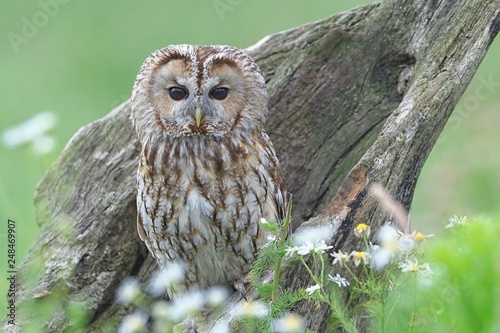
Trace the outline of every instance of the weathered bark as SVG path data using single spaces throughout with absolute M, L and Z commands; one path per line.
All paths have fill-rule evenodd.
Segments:
M 294 194 L 294 221 L 315 225 L 333 224 L 336 231 L 330 242 L 335 248 L 350 251 L 357 243 L 351 232 L 354 224 L 362 220 L 376 228 L 389 219 L 368 190 L 371 184 L 380 183 L 409 210 L 418 175 L 434 143 L 500 27 L 500 0 L 390 0 L 367 6 L 271 36 L 248 50 L 259 64 L 267 80 L 270 93 L 270 115 L 266 126 L 280 158 L 289 191 Z M 67 313 L 67 304 L 74 300 L 84 300 L 93 313 L 88 332 L 113 332 L 126 310 L 113 303 L 114 291 L 124 276 L 137 275 L 145 281 L 155 265 L 137 236 L 135 229 L 135 171 L 138 154 L 138 142 L 128 122 L 130 108 L 127 101 L 104 118 L 82 128 L 72 139 L 38 186 L 35 196 L 37 219 L 41 229 L 36 242 L 18 272 L 18 323 L 22 328 L 35 320 L 33 312 L 21 310 L 38 305 L 62 286 L 67 292 L 59 307 L 44 324 L 46 332 L 61 332 L 71 327 Z M 308 319 L 310 329 L 323 333 L 327 327 L 324 318 L 329 313 L 326 307 L 315 308 L 303 301 L 293 309 Z M 308 275 L 299 267 L 285 267 L 281 283 L 282 288 L 297 289 L 311 284 Z M 215 321 L 229 321 L 241 298 L 235 295 L 226 305 L 225 316 L 210 319 L 204 328 L 208 331 Z

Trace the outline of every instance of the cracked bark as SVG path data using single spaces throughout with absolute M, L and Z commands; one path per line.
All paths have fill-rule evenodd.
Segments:
M 330 242 L 337 250 L 351 251 L 358 243 L 350 231 L 358 221 L 366 221 L 375 229 L 392 217 L 385 214 L 367 188 L 374 183 L 381 184 L 408 209 L 421 168 L 448 118 L 500 28 L 500 0 L 390 0 L 335 15 L 320 21 L 269 36 L 248 51 L 258 62 L 267 81 L 270 94 L 270 115 L 266 126 L 280 158 L 289 191 L 294 194 L 293 222 L 317 226 L 331 223 L 336 231 Z M 4 325 L 6 331 L 14 331 L 34 325 L 46 332 L 70 331 L 72 326 L 68 314 L 70 302 L 83 301 L 93 314 L 86 332 L 113 332 L 128 310 L 113 303 L 114 292 L 121 280 L 128 275 L 137 275 L 145 282 L 155 265 L 135 232 L 135 171 L 139 152 L 137 139 L 128 122 L 129 106 L 127 101 L 105 117 L 84 127 L 77 132 L 37 187 L 35 198 L 37 221 L 41 228 L 35 243 L 18 270 L 17 326 Z M 292 309 L 307 318 L 310 329 L 325 332 L 328 307 L 315 308 L 305 300 Z M 312 283 L 300 267 L 286 266 L 279 285 L 288 289 L 302 288 Z M 202 329 L 209 332 L 216 322 L 229 321 L 240 301 L 236 294 L 225 306 L 224 315 L 210 317 Z M 41 323 L 32 309 L 43 307 L 46 299 L 57 298 L 60 305 Z

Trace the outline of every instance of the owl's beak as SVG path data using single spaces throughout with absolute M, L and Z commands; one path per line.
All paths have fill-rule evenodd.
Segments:
M 195 113 L 195 118 L 196 126 L 199 127 L 201 123 L 202 112 L 200 108 L 198 107 L 197 106 Z

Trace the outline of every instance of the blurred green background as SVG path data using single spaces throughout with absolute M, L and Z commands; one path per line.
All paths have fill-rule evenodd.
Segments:
M 0 43 L 1 88 L 4 92 L 0 101 L 0 133 L 43 111 L 51 111 L 57 115 L 59 124 L 49 133 L 57 139 L 55 151 L 45 155 L 35 155 L 30 144 L 12 150 L 0 143 L 0 210 L 2 214 L 0 265 L 0 294 L 5 296 L 7 269 L 7 218 L 16 220 L 17 258 L 18 264 L 26 254 L 38 231 L 34 218 L 32 199 L 35 186 L 51 163 L 55 160 L 65 144 L 80 127 L 105 115 L 116 106 L 128 98 L 136 74 L 145 57 L 154 50 L 169 44 L 181 43 L 204 44 L 228 44 L 239 47 L 246 47 L 255 43 L 265 35 L 312 21 L 371 1 L 346 1 L 252 0 L 178 1 L 86 0 L 42 0 L 10 2 L 4 1 L 0 4 L 0 30 L 3 37 Z M 439 232 L 451 214 L 472 214 L 496 212 L 499 208 L 500 179 L 498 175 L 500 163 L 499 135 L 500 115 L 500 40 L 496 40 L 454 113 L 425 166 L 418 184 L 412 211 L 413 223 L 424 232 Z M 2 296 L 0 316 L 5 309 Z

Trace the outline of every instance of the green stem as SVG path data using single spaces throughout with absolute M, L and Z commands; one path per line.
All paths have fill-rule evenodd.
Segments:
M 353 279 L 358 285 L 361 285 L 361 283 L 358 279 L 357 277 L 352 271 L 346 263 L 343 263 L 343 267 L 346 269 Z
M 287 206 L 287 212 L 283 222 L 283 226 L 281 232 L 281 236 L 279 240 L 278 247 L 280 249 L 282 248 L 285 242 L 288 233 L 288 229 L 290 225 L 291 217 L 292 199 L 292 195 L 290 195 Z M 272 301 L 276 300 L 278 296 L 278 288 L 281 265 L 283 256 L 280 256 L 276 261 L 276 265 L 275 265 L 273 285 Z
M 317 280 L 314 274 L 305 261 L 303 257 L 304 256 L 300 256 L 300 259 L 303 265 L 306 269 L 315 283 L 317 284 L 321 284 L 317 282 L 322 282 Z
M 320 254 L 321 264 L 321 276 L 320 274 L 322 286 L 324 285 L 324 279 L 325 275 L 324 270 L 325 269 L 324 258 L 322 254 Z
M 416 307 L 417 301 L 416 303 L 417 295 L 417 278 L 416 276 L 412 276 L 413 279 L 414 277 L 413 290 L 413 300 L 414 298 L 413 306 L 413 310 L 411 316 L 411 323 L 410 332 L 413 332 L 415 329 L 415 322 L 417 309 Z

